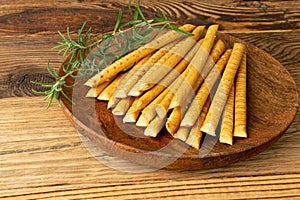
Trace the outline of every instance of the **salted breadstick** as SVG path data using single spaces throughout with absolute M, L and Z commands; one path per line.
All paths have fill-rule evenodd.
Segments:
M 221 129 L 219 139 L 220 143 L 223 143 L 231 145 L 233 144 L 233 131 L 234 113 L 234 84 L 233 84 L 230 91 L 229 96 L 226 103 L 223 116 L 222 118 Z
M 166 118 L 167 117 L 161 118 L 158 116 L 156 116 L 149 124 L 144 131 L 144 135 L 147 136 L 156 137 L 164 126 L 166 119 Z
M 187 141 L 186 140 L 190 131 L 190 127 L 180 127 L 176 133 L 175 133 L 173 137 L 179 139 L 183 141 Z
M 140 113 L 143 108 L 141 109 L 138 108 L 138 106 L 137 102 L 140 97 L 136 97 L 135 99 L 127 111 L 123 119 L 124 124 L 125 123 L 136 122 L 137 119 Z
M 101 92 L 97 98 L 99 100 L 101 100 L 108 101 L 111 97 L 113 93 L 115 88 L 124 75 L 125 74 L 120 74 Z
M 113 114 L 119 116 L 125 115 L 125 114 L 132 103 L 134 99 L 133 97 L 127 97 L 129 98 L 121 99 L 116 106 L 112 111 Z
M 139 98 L 137 103 L 139 108 L 142 109 L 147 105 L 154 99 L 167 87 L 172 83 L 173 83 L 175 79 L 179 77 L 181 72 L 182 73 L 185 70 L 188 65 L 189 62 L 193 57 L 197 51 L 199 47 L 199 45 L 195 45 L 192 49 L 192 50 L 188 52 L 184 59 L 182 59 L 178 65 L 163 79 L 155 86 L 148 91 Z M 173 91 L 174 87 L 172 90 Z
M 201 85 L 202 83 L 214 66 L 217 61 L 226 49 L 225 43 L 220 39 L 216 42 L 216 43 L 211 51 L 210 55 L 207 59 L 200 76 L 198 78 L 200 82 Z M 171 108 L 178 106 L 179 106 L 180 100 L 179 102 L 176 96 L 175 96 L 172 101 L 170 105 L 170 109 Z M 187 101 L 191 101 L 191 98 L 186 98 L 185 100 Z M 192 94 L 188 94 L 189 97 L 190 97 L 194 96 Z M 179 89 L 183 89 L 183 85 L 182 87 Z M 198 115 L 197 115 L 193 117 L 198 117 Z M 204 101 L 203 104 L 205 101 L 204 99 Z M 206 80 L 205 81 L 206 83 Z
M 112 95 L 109 99 L 107 105 L 107 109 L 112 109 L 118 104 L 121 99 L 116 98 Z
M 221 74 L 226 65 L 231 54 L 231 50 L 227 49 L 225 52 L 217 62 L 216 64 L 205 79 L 204 83 L 202 84 L 200 88 L 197 92 L 195 97 L 190 105 L 188 110 L 185 114 L 184 118 L 182 119 L 181 126 L 185 126 L 188 127 L 193 126 L 193 125 L 197 119 L 207 99 L 211 93 L 212 89 L 218 80 L 219 79 L 221 78 Z
M 168 91 L 168 92 L 159 104 L 156 105 L 155 109 L 157 114 L 160 118 L 164 118 L 167 114 L 169 109 L 169 106 L 171 102 L 174 95 L 174 93 L 172 91 Z
M 216 43 L 211 51 L 209 56 L 206 61 L 205 65 L 201 73 L 201 76 L 203 79 L 207 77 L 207 76 L 218 60 L 225 51 L 226 49 L 225 43 L 220 39 L 216 42 Z
M 196 149 L 200 149 L 200 142 L 203 134 L 200 130 L 200 127 L 196 124 L 190 128 L 190 131 L 187 138 L 185 142 Z
M 191 96 L 192 92 L 189 86 L 193 85 L 198 78 L 201 77 L 202 71 L 204 67 L 211 50 L 214 44 L 214 41 L 216 37 L 218 29 L 218 25 L 211 25 L 208 29 L 201 46 L 189 65 L 188 68 L 189 72 L 187 77 L 186 77 L 185 81 L 182 82 L 180 87 L 177 91 L 174 97 L 178 104 L 181 104 L 186 98 L 187 97 Z
M 180 87 L 181 84 L 185 81 L 188 76 L 190 70 L 188 69 L 191 67 L 190 64 L 192 62 L 185 62 L 187 61 L 183 60 L 186 64 L 187 63 L 187 66 L 183 72 L 178 76 L 177 77 L 174 81 L 169 87 L 169 91 L 170 89 L 174 94 L 172 98 L 172 100 L 169 106 L 169 110 L 170 109 L 180 106 L 179 102 L 178 104 L 175 96 L 177 91 Z M 199 50 L 203 42 L 203 39 L 202 39 L 198 41 L 198 42 L 194 47 L 196 51 L 195 52 L 191 58 L 188 60 L 192 60 L 196 54 Z M 188 102 L 188 100 L 185 101 Z
M 128 93 L 130 89 L 125 87 L 125 84 L 129 85 L 128 81 L 135 78 L 133 76 L 137 70 L 141 67 L 152 57 L 154 57 L 153 54 L 151 54 L 146 56 L 136 63 L 132 68 L 132 69 L 127 72 L 126 76 L 124 76 L 117 86 L 113 94 L 114 97 L 117 98 L 126 98 Z M 131 83 L 132 85 L 136 83 L 132 82 L 135 80 L 131 80 Z
M 170 105 L 175 94 L 178 89 L 179 87 L 180 89 L 180 83 L 183 81 L 181 76 L 179 76 L 174 83 L 171 84 L 170 88 L 168 88 L 165 90 L 166 94 L 164 98 L 159 102 L 158 103 L 155 108 L 156 112 L 160 117 L 164 117 L 167 113 L 170 108 Z M 194 87 L 198 87 L 197 83 Z M 200 84 L 199 81 L 198 83 Z M 189 101 L 184 101 L 187 102 Z
M 235 113 L 234 132 L 234 136 L 237 137 L 242 137 L 246 138 L 247 137 L 246 124 L 246 119 L 247 111 L 246 113 L 247 108 L 246 101 L 246 76 L 247 71 L 246 66 L 246 54 L 245 54 L 236 76 L 236 85 L 235 106 Z
M 166 128 L 169 133 L 173 136 L 178 130 L 180 126 L 180 122 L 184 114 L 183 107 L 179 106 L 177 107 L 175 107 L 172 111 L 166 122 Z
M 125 122 L 136 122 L 137 119 L 142 109 L 143 109 L 152 101 L 173 82 L 188 65 L 189 62 L 195 54 L 199 47 L 199 45 L 195 45 L 188 53 L 185 57 L 185 58 L 181 60 L 175 68 L 163 79 L 156 85 L 148 91 L 146 92 L 141 96 L 136 98 L 126 114 L 123 120 Z
M 174 108 L 168 118 L 166 124 L 166 128 L 169 133 L 174 136 L 174 135 L 178 130 L 180 126 L 180 121 L 181 123 L 182 118 L 188 107 L 189 101 L 185 101 L 179 106 Z M 196 91 L 198 88 L 201 82 L 200 78 L 193 86 L 193 90 Z
M 200 142 L 203 134 L 200 130 L 201 126 L 202 126 L 206 116 L 211 103 L 210 99 L 208 99 L 203 107 L 203 108 L 198 119 L 194 125 L 193 125 L 191 129 L 188 137 L 186 141 L 186 143 L 195 148 L 198 149 L 200 148 Z
M 141 77 L 145 76 L 144 75 L 153 65 L 155 63 L 172 48 L 175 44 L 174 42 L 171 43 L 165 46 L 157 51 L 145 62 L 139 67 L 135 69 L 134 69 L 133 73 L 129 79 L 125 82 L 120 87 L 114 94 L 115 97 L 120 98 L 125 98 L 128 96 L 132 96 L 134 95 L 129 94 L 131 90 Z M 141 94 L 139 93 L 134 96 L 139 96 Z
M 165 116 L 171 108 L 171 104 L 173 99 L 176 92 L 172 91 L 169 88 L 168 91 L 167 95 L 163 98 L 161 102 L 159 102 L 156 106 L 156 112 L 161 118 Z M 202 83 L 202 79 L 198 78 L 200 79 L 197 79 L 193 86 L 192 91 L 196 92 L 198 88 L 201 84 Z M 189 104 L 190 100 L 195 95 L 191 95 L 191 97 L 186 97 L 185 101 L 182 103 L 185 105 Z M 179 82 L 175 82 L 173 83 L 178 85 L 176 87 L 172 85 L 172 89 L 175 89 L 175 91 L 180 89 L 180 85 Z M 184 112 L 186 109 L 187 108 L 184 108 Z M 190 88 L 185 88 L 188 89 Z
M 101 84 L 96 87 L 90 88 L 87 93 L 86 96 L 87 97 L 98 97 L 101 92 L 109 85 L 114 78 L 111 79 Z
M 136 84 L 131 90 L 129 94 L 133 96 L 137 96 L 136 93 L 138 94 L 143 91 L 145 91 L 149 89 L 154 85 L 157 83 L 179 63 L 182 58 L 184 58 L 187 53 L 195 44 L 200 37 L 204 29 L 204 26 L 197 26 L 193 31 L 193 36 L 185 38 L 185 39 L 179 42 L 167 53 L 157 61 L 157 63 L 150 68 L 145 74 Z
M 201 79 L 201 83 L 204 80 L 215 64 L 220 57 L 226 49 L 225 43 L 220 39 L 216 42 L 216 43 L 211 51 L 210 55 L 207 59 L 204 67 L 201 73 L 201 76 L 198 77 Z M 174 96 L 170 105 L 170 109 L 175 107 L 179 106 L 180 102 L 176 97 L 177 96 Z M 191 94 L 186 94 L 186 96 L 194 96 Z M 180 90 L 183 89 L 185 88 L 180 88 Z M 189 102 L 189 99 L 185 99 L 188 100 Z
M 183 35 L 175 31 L 171 30 L 156 39 L 153 40 L 147 44 L 141 47 L 122 57 L 114 62 L 99 73 L 94 76 L 85 83 L 86 86 L 95 87 L 100 84 L 106 81 L 125 69 L 132 65 L 139 60 L 165 45 L 179 38 L 183 37 Z M 186 24 L 178 28 L 184 31 L 190 32 L 191 31 L 195 28 L 195 26 L 190 24 Z
M 146 127 L 156 115 L 156 111 L 155 109 L 157 104 L 162 101 L 162 100 L 166 95 L 168 91 L 166 90 L 165 90 L 149 104 L 143 109 L 139 118 L 136 123 L 137 126 Z
M 235 76 L 236 73 L 240 64 L 245 53 L 245 46 L 241 43 L 235 43 L 230 57 L 228 62 L 225 68 L 225 70 L 221 79 L 221 81 L 218 87 L 207 115 L 203 125 L 200 130 L 210 135 L 214 136 L 216 135 L 215 131 L 219 121 L 225 105 L 232 85 L 233 85 Z

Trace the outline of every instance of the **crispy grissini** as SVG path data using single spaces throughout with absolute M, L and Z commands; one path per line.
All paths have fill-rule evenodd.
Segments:
M 233 131 L 234 113 L 234 102 L 235 88 L 234 83 L 231 88 L 231 90 L 225 106 L 224 112 L 221 123 L 221 129 L 220 133 L 219 140 L 221 143 L 225 143 L 231 145 L 233 144 Z
M 247 72 L 246 65 L 246 55 L 244 55 L 243 59 L 236 76 L 236 83 L 235 104 L 235 113 L 234 132 L 234 136 L 237 137 L 247 137 L 246 124 L 247 111 L 246 98 L 246 70 Z
M 210 99 L 208 99 L 205 104 L 201 112 L 199 117 L 196 122 L 192 127 L 190 130 L 189 135 L 185 142 L 191 146 L 197 149 L 201 148 L 200 147 L 200 142 L 203 134 L 201 130 L 200 129 L 203 124 L 204 121 L 211 103 Z
M 197 26 L 193 31 L 193 36 L 191 37 L 187 37 L 181 41 L 177 43 L 174 47 L 170 49 L 170 51 L 163 56 L 151 67 L 146 71 L 144 75 L 135 85 L 131 90 L 128 94 L 132 96 L 137 96 L 142 92 L 147 90 L 154 86 L 157 83 L 179 63 L 182 58 L 184 58 L 187 53 L 195 44 L 200 37 L 204 29 L 204 26 Z
M 195 45 L 188 53 L 184 59 L 182 59 L 178 65 L 163 79 L 156 85 L 152 88 L 139 97 L 136 98 L 136 99 L 131 106 L 125 116 L 123 121 L 126 122 L 136 122 L 137 118 L 141 111 L 143 109 L 158 96 L 165 90 L 165 88 L 169 86 L 184 70 L 187 66 L 189 62 L 195 54 L 197 50 L 199 47 L 199 45 Z
M 179 88 L 174 96 L 174 99 L 180 104 L 187 99 L 186 98 L 186 97 L 190 97 L 193 92 L 191 88 L 199 77 L 201 77 L 201 74 L 204 67 L 214 44 L 218 29 L 219 25 L 213 25 L 209 26 L 206 34 L 203 40 L 203 42 L 201 46 L 187 68 L 188 72 L 188 74 L 185 78 L 185 80 L 181 82 L 180 88 Z
M 201 131 L 213 136 L 217 136 L 215 132 L 225 105 L 231 89 L 231 87 L 234 83 L 234 81 L 235 75 L 239 67 L 243 57 L 245 53 L 245 48 L 244 44 L 240 43 L 235 43 L 230 57 L 228 62 L 225 68 L 225 70 L 222 76 L 221 81 L 218 87 L 215 95 L 213 99 L 209 110 L 204 122 L 203 126 L 201 127 Z
M 120 86 L 115 93 L 114 91 L 114 96 L 118 98 L 125 98 L 129 96 L 129 93 L 132 88 L 137 83 L 140 78 L 144 76 L 144 75 L 151 67 L 155 63 L 173 47 L 176 43 L 174 42 L 168 44 L 162 48 L 156 51 L 149 59 L 144 62 L 138 67 L 132 70 L 132 74 L 128 74 L 129 77 L 126 76 L 127 81 L 124 81 L 124 84 L 120 85 Z M 137 95 L 138 96 L 141 94 Z
M 207 98 L 213 98 L 209 96 L 211 93 L 214 86 L 221 77 L 221 74 L 223 71 L 231 54 L 232 50 L 228 49 L 221 57 L 217 62 L 213 69 L 211 70 L 209 74 L 206 78 L 204 82 L 201 86 L 191 104 L 183 119 L 181 123 L 181 126 L 186 126 L 188 127 L 193 126 L 204 105 L 207 100 Z
M 122 71 L 135 63 L 141 59 L 146 56 L 165 45 L 179 38 L 180 38 L 184 36 L 175 31 L 171 30 L 164 34 L 158 38 L 139 48 L 122 57 L 114 62 L 99 73 L 94 76 L 85 83 L 86 86 L 95 87 L 104 82 L 115 76 L 118 73 Z M 184 31 L 190 32 L 191 31 L 195 28 L 195 26 L 190 24 L 186 24 L 178 28 Z

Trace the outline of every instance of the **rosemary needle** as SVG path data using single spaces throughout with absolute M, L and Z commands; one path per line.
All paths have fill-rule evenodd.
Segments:
M 57 43 L 59 44 L 52 49 L 59 49 L 57 54 L 61 54 L 65 57 L 70 54 L 70 59 L 63 66 L 64 75 L 60 75 L 55 71 L 50 68 L 50 61 L 47 65 L 47 69 L 50 75 L 55 78 L 55 81 L 47 83 L 41 82 L 31 82 L 41 86 L 47 90 L 45 91 L 39 91 L 33 90 L 34 93 L 47 96 L 43 99 L 48 102 L 47 109 L 51 106 L 53 99 L 60 107 L 59 99 L 59 95 L 63 95 L 68 100 L 73 103 L 71 98 L 63 92 L 63 87 L 72 87 L 75 85 L 67 85 L 66 78 L 70 76 L 75 78 L 79 76 L 88 76 L 104 68 L 115 60 L 121 57 L 128 52 L 147 42 L 153 37 L 152 32 L 155 27 L 159 27 L 161 29 L 169 28 L 177 32 L 190 36 L 191 33 L 183 31 L 171 23 L 163 12 L 158 15 L 159 17 L 147 20 L 144 15 L 141 9 L 139 0 L 137 2 L 134 13 L 131 4 L 131 0 L 129 0 L 128 6 L 129 8 L 129 12 L 133 19 L 121 24 L 123 13 L 121 8 L 119 11 L 113 32 L 102 35 L 99 40 L 94 36 L 93 36 L 91 28 L 84 32 L 86 26 L 85 22 L 78 31 L 76 40 L 72 39 L 69 27 L 67 28 L 66 35 L 62 34 L 59 30 L 58 33 L 62 41 Z M 112 42 L 116 37 L 121 38 L 122 43 Z M 122 31 L 123 28 L 131 29 L 130 36 L 129 36 L 127 31 Z M 89 58 L 87 60 L 87 52 L 94 52 L 89 54 Z M 93 50 L 94 47 L 97 51 Z M 111 49 L 115 49 L 112 52 Z

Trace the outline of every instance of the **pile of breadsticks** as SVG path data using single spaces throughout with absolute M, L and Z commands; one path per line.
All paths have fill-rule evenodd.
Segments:
M 87 81 L 85 85 L 90 87 L 86 97 L 93 97 L 103 101 L 108 101 L 107 108 L 112 110 L 113 115 L 123 116 L 123 123 L 134 123 L 138 126 L 145 127 L 144 132 L 146 136 L 156 137 L 164 127 L 173 137 L 184 141 L 193 147 L 199 149 L 203 133 L 219 137 L 219 142 L 233 145 L 233 137 L 247 137 L 246 128 L 246 50 L 243 43 L 235 43 L 232 48 L 227 48 L 224 42 L 217 37 L 218 25 L 210 25 L 206 31 L 204 26 L 197 26 L 186 24 L 179 28 L 194 35 L 187 36 L 171 30 L 154 39 L 148 43 L 118 59 Z

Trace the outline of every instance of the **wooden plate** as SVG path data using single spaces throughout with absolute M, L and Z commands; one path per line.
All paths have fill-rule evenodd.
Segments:
M 298 103 L 298 98 L 297 89 L 294 81 L 287 71 L 278 61 L 262 50 L 257 48 L 250 44 L 226 34 L 219 33 L 218 37 L 223 39 L 228 45 L 232 46 L 234 42 L 241 42 L 245 44 L 247 48 L 248 81 L 247 90 L 248 93 L 247 106 L 248 111 L 247 116 L 248 123 L 247 130 L 249 138 L 245 139 L 235 139 L 233 146 L 218 143 L 217 138 L 206 136 L 199 152 L 176 139 L 174 139 L 163 129 L 157 138 L 148 138 L 143 137 L 143 129 L 137 127 L 132 124 L 123 124 L 121 118 L 113 116 L 110 110 L 106 110 L 106 103 L 98 101 L 94 99 L 84 97 L 89 88 L 83 85 L 84 80 L 76 80 L 78 83 L 74 89 L 66 88 L 64 90 L 70 98 L 77 104 L 73 105 L 65 98 L 61 96 L 62 107 L 64 112 L 81 134 L 87 137 L 99 148 L 112 155 L 129 160 L 135 163 L 161 168 L 185 170 L 193 170 L 219 167 L 243 160 L 257 154 L 268 147 L 281 136 L 292 122 L 296 114 Z M 75 81 L 70 77 L 66 80 L 70 84 Z

